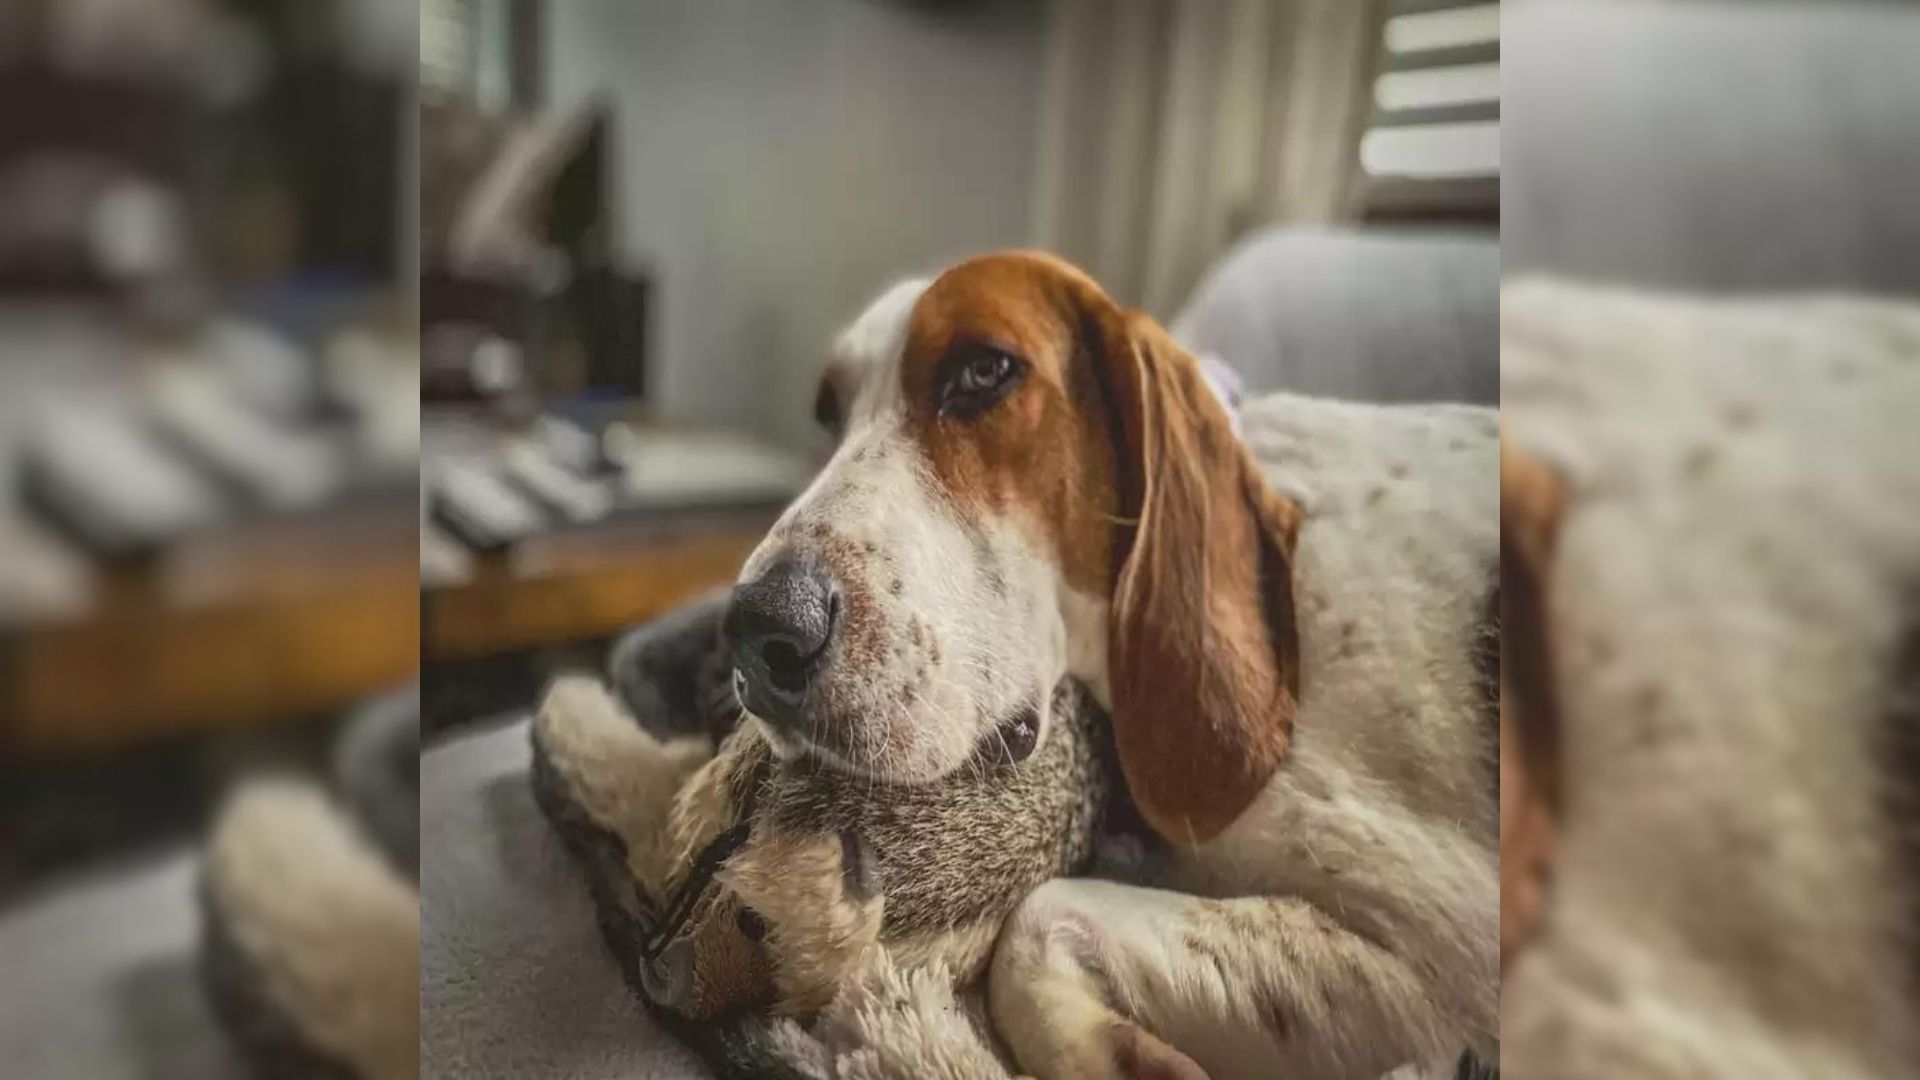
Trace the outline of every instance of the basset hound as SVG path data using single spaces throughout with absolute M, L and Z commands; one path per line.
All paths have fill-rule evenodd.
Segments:
M 1048 254 L 993 253 L 888 290 L 833 343 L 817 412 L 839 439 L 832 458 L 745 564 L 726 620 L 741 701 L 781 754 L 807 754 L 879 781 L 919 782 L 963 768 L 983 746 L 1019 758 L 1048 738 L 1050 691 L 1063 676 L 1078 677 L 1110 712 L 1126 788 L 1165 850 L 1152 885 L 1059 879 L 1031 894 L 1002 932 L 989 973 L 991 1015 L 1022 1069 L 1041 1078 L 1145 1076 L 1375 1078 L 1405 1066 L 1447 1074 L 1465 1049 L 1490 1062 L 1498 1056 L 1497 417 L 1469 406 L 1384 407 L 1278 395 L 1247 404 L 1235 427 L 1191 356 L 1147 315 L 1123 309 L 1084 273 Z

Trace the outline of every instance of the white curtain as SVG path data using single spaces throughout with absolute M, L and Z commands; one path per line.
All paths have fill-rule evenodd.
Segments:
M 1172 316 L 1210 262 L 1238 237 L 1260 224 L 1351 221 L 1361 209 L 1357 145 L 1371 113 L 1371 84 L 1379 63 L 1386 0 L 1053 0 L 1050 19 L 1035 216 L 1038 242 L 1082 264 L 1120 298 L 1164 319 Z

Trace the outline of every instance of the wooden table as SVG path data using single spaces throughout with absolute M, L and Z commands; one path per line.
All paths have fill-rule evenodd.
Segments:
M 0 754 L 41 754 L 103 751 L 176 735 L 230 730 L 341 709 L 415 676 L 419 661 L 418 557 L 411 506 L 370 515 L 186 542 L 153 565 L 91 568 L 85 595 L 72 609 L 14 620 L 0 631 Z
M 447 541 L 428 532 L 423 538 L 423 564 L 439 568 L 423 576 L 421 653 L 424 662 L 471 660 L 518 650 L 580 642 L 615 634 L 734 581 L 739 568 L 774 520 L 773 509 L 724 513 L 705 513 L 602 525 L 526 541 L 497 556 L 446 551 Z

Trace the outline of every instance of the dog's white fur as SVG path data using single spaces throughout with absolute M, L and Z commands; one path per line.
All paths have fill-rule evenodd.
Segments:
M 1118 1017 L 1101 997 L 1197 1061 L 1216 1080 L 1284 1075 L 1376 1077 L 1406 1063 L 1439 1069 L 1470 1047 L 1486 1061 L 1497 1057 L 1497 825 L 1494 819 L 1494 753 L 1480 679 L 1465 648 L 1482 616 L 1497 551 L 1497 425 L 1491 411 L 1466 407 L 1383 408 L 1280 395 L 1250 404 L 1241 420 L 1272 485 L 1295 500 L 1306 514 L 1294 560 L 1302 692 L 1290 760 L 1248 810 L 1222 834 L 1197 847 L 1179 848 L 1164 891 L 1089 881 L 1056 881 L 1033 894 L 1004 935 L 992 977 L 995 1017 L 1027 1068 L 1042 1076 L 1114 1076 L 1099 1031 Z
M 1201 1064 L 1215 1080 L 1283 1075 L 1373 1078 L 1407 1064 L 1442 1070 L 1469 1047 L 1487 1061 L 1497 1057 L 1497 748 L 1483 683 L 1471 660 L 1497 562 L 1497 423 L 1491 410 L 1456 406 L 1378 407 L 1280 395 L 1251 404 L 1242 415 L 1244 435 L 1274 486 L 1304 511 L 1293 565 L 1302 686 L 1291 759 L 1236 822 L 1204 844 L 1179 846 L 1163 889 L 1074 880 L 1053 882 L 1030 897 L 1002 936 L 990 980 L 995 1021 L 1025 1068 L 1043 1078 L 1120 1076 L 1111 1036 L 1115 1024 L 1138 1023 Z M 1075 593 L 1038 543 L 1038 523 L 1016 520 L 961 523 L 902 434 L 901 353 L 907 323 L 925 280 L 893 287 L 836 342 L 832 361 L 856 387 L 842 443 L 819 478 L 781 520 L 741 577 L 751 580 L 796 537 L 827 535 L 864 546 L 859 589 L 888 640 L 905 642 L 914 623 L 942 648 L 919 703 L 904 714 L 884 707 L 926 662 L 926 650 L 907 643 L 874 664 L 828 675 L 843 725 L 900 723 L 889 745 L 883 733 L 811 747 L 841 765 L 892 779 L 935 776 L 955 768 L 1018 702 L 1039 700 L 1065 674 L 1082 678 L 1107 705 L 1107 600 Z M 989 565 L 1008 581 L 1003 591 L 982 587 Z
M 940 960 L 918 966 L 899 962 L 886 950 L 877 950 L 861 968 L 843 980 L 837 993 L 809 1026 L 785 1017 L 765 1022 L 763 1040 L 793 1069 L 814 1080 L 1006 1080 L 1012 1074 L 982 1033 L 985 1018 L 976 997 L 957 994 L 955 973 Z
M 839 838 L 826 834 L 765 839 L 727 861 L 720 881 L 770 926 L 777 1001 L 773 1016 L 744 1021 L 769 1053 L 801 1075 L 828 1080 L 880 1080 L 903 1077 L 961 1080 L 1005 1080 L 1012 1075 L 986 1031 L 985 1001 L 976 988 L 999 926 L 993 923 L 882 936 L 886 897 L 848 895 Z M 738 812 L 728 793 L 727 762 L 704 737 L 659 739 L 626 713 L 598 679 L 570 674 L 551 683 L 535 718 L 536 739 L 589 819 L 616 834 L 627 852 L 627 871 L 655 903 L 704 843 Z
M 888 645 L 884 653 L 830 666 L 817 688 L 810 751 L 844 768 L 896 781 L 929 780 L 952 772 L 1022 706 L 1035 709 L 1044 739 L 1053 688 L 1065 671 L 1077 669 L 1104 698 L 1104 602 L 1069 591 L 1038 540 L 1034 522 L 965 520 L 940 495 L 927 465 L 903 431 L 906 412 L 899 365 L 909 315 L 931 281 L 919 278 L 894 285 L 845 331 L 831 347 L 830 361 L 852 387 L 843 437 L 830 461 L 806 491 L 789 507 L 742 569 L 741 580 L 752 580 L 795 545 L 848 552 L 833 565 L 857 597 L 846 618 L 863 633 Z M 764 724 L 769 743 L 787 754 L 799 750 L 781 730 Z M 1000 590 L 987 587 L 990 573 L 1005 584 Z
M 1507 972 L 1504 1051 L 1516 1075 L 1583 1080 L 1602 1077 L 1920 1077 L 1920 987 L 1912 983 L 1916 928 L 1900 894 L 1901 856 L 1877 801 L 1890 778 L 1875 739 L 1891 645 L 1920 580 L 1920 447 L 1920 312 L 1890 304 L 1832 301 L 1713 302 L 1534 281 L 1503 292 L 1503 400 L 1509 439 L 1559 475 L 1566 491 L 1557 547 L 1545 583 L 1561 720 L 1562 822 L 1550 906 L 1536 942 Z

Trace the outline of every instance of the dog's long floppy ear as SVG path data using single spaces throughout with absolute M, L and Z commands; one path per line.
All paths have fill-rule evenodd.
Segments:
M 1129 789 L 1147 822 L 1168 841 L 1193 844 L 1209 839 L 1237 818 L 1283 764 L 1295 718 L 1299 678 L 1291 561 L 1300 516 L 1296 505 L 1269 489 L 1193 359 L 1150 317 L 1108 307 L 1101 317 L 1103 385 L 1112 422 L 1119 518 L 1109 632 L 1109 671 L 1116 742 Z
M 1503 711 L 1512 713 L 1531 788 L 1551 805 L 1557 805 L 1559 792 L 1559 712 L 1548 629 L 1547 584 L 1557 542 L 1564 498 L 1561 480 L 1547 466 L 1503 440 L 1500 453 L 1501 489 L 1501 599 Z
M 1547 587 L 1563 505 L 1563 490 L 1556 474 L 1503 439 L 1501 450 L 1501 807 L 1501 932 L 1503 969 L 1531 942 L 1543 920 L 1556 849 L 1561 786 L 1559 711 L 1548 628 Z

